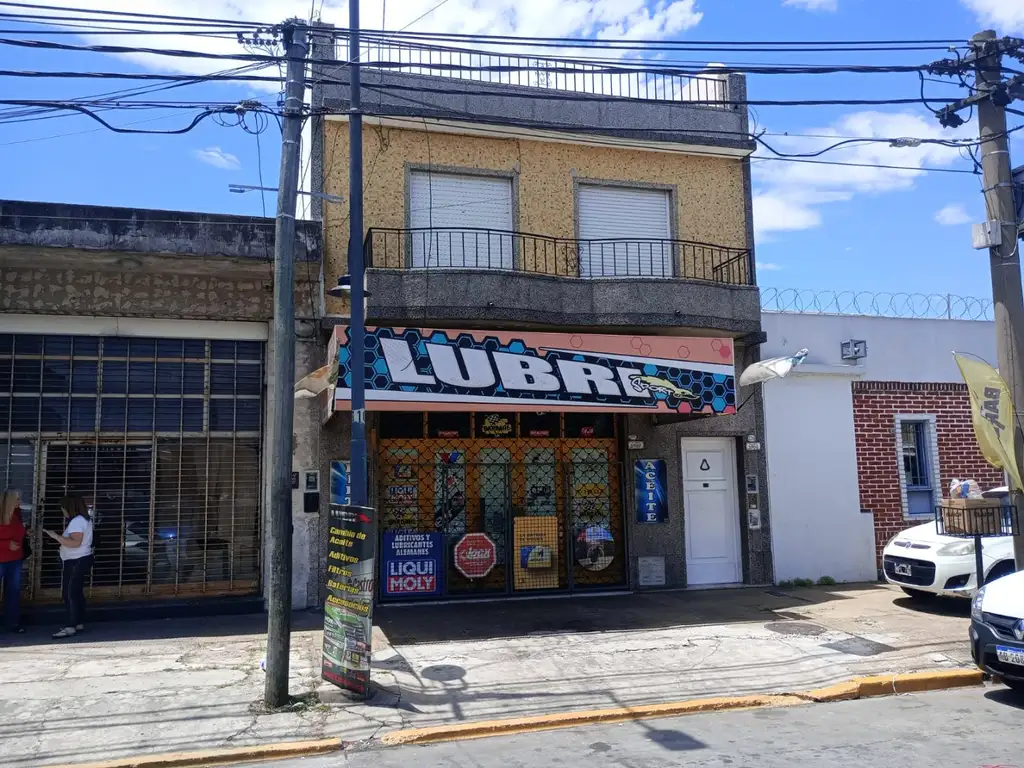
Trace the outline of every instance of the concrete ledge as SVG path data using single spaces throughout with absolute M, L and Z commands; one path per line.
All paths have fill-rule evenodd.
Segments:
M 593 724 L 675 716 L 721 711 L 730 711 L 848 700 L 961 687 L 982 684 L 984 675 L 980 670 L 955 669 L 857 678 L 825 688 L 802 692 L 755 696 L 721 697 L 652 705 L 585 711 L 402 730 L 385 735 L 380 741 L 387 745 L 426 744 L 447 741 L 524 733 Z
M 196 752 L 145 756 L 65 766 L 64 768 L 180 768 L 190 766 L 203 766 L 222 765 L 243 762 L 261 761 L 324 754 L 341 750 L 346 745 L 339 739 L 325 739 L 310 741 L 291 742 L 226 749 L 207 750 Z

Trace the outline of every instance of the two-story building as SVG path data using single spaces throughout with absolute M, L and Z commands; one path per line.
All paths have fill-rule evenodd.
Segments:
M 363 70 L 364 250 L 369 290 L 365 368 L 369 417 L 371 502 L 380 512 L 380 600 L 620 589 L 770 583 L 773 578 L 760 393 L 737 393 L 737 374 L 757 357 L 763 339 L 753 257 L 749 137 L 743 76 L 551 75 L 555 63 L 529 58 L 535 71 L 495 77 L 470 67 L 500 64 L 507 59 L 423 49 L 393 58 L 407 64 Z M 344 67 L 320 65 L 315 75 L 312 157 L 314 189 L 349 196 L 348 72 Z M 306 432 L 298 449 L 343 487 L 348 455 L 350 375 L 347 302 L 327 297 L 325 314 L 341 373 L 319 433 Z M 322 209 L 327 283 L 347 273 L 348 207 L 325 204 Z

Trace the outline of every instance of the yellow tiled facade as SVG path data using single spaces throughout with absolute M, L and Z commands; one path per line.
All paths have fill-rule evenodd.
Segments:
M 677 206 L 674 234 L 678 239 L 748 249 L 742 159 L 536 140 L 446 133 L 434 125 L 427 131 L 368 125 L 364 126 L 364 227 L 407 227 L 405 207 L 406 164 L 517 173 L 518 183 L 518 231 L 548 237 L 575 238 L 573 178 L 675 186 Z M 325 123 L 324 190 L 330 194 L 348 196 L 349 123 L 329 120 Z M 325 274 L 331 277 L 346 273 L 348 232 L 347 206 L 324 205 L 325 243 Z M 348 312 L 344 301 L 327 297 L 327 312 L 342 314 Z

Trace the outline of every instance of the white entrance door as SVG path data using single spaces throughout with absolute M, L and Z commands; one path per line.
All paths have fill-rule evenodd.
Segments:
M 682 439 L 682 473 L 687 573 L 687 583 L 691 585 L 736 583 L 742 580 L 740 536 L 734 440 L 730 438 L 687 439 Z

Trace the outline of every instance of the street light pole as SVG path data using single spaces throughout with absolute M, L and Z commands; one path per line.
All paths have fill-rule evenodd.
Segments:
M 349 199 L 350 209 L 349 218 L 348 271 L 350 278 L 350 318 L 349 337 L 351 368 L 351 504 L 358 506 L 368 506 L 364 352 L 365 346 L 365 273 L 363 243 L 363 147 L 360 69 L 360 13 L 359 0 L 349 0 L 349 50 L 350 92 L 349 126 L 350 130 Z

